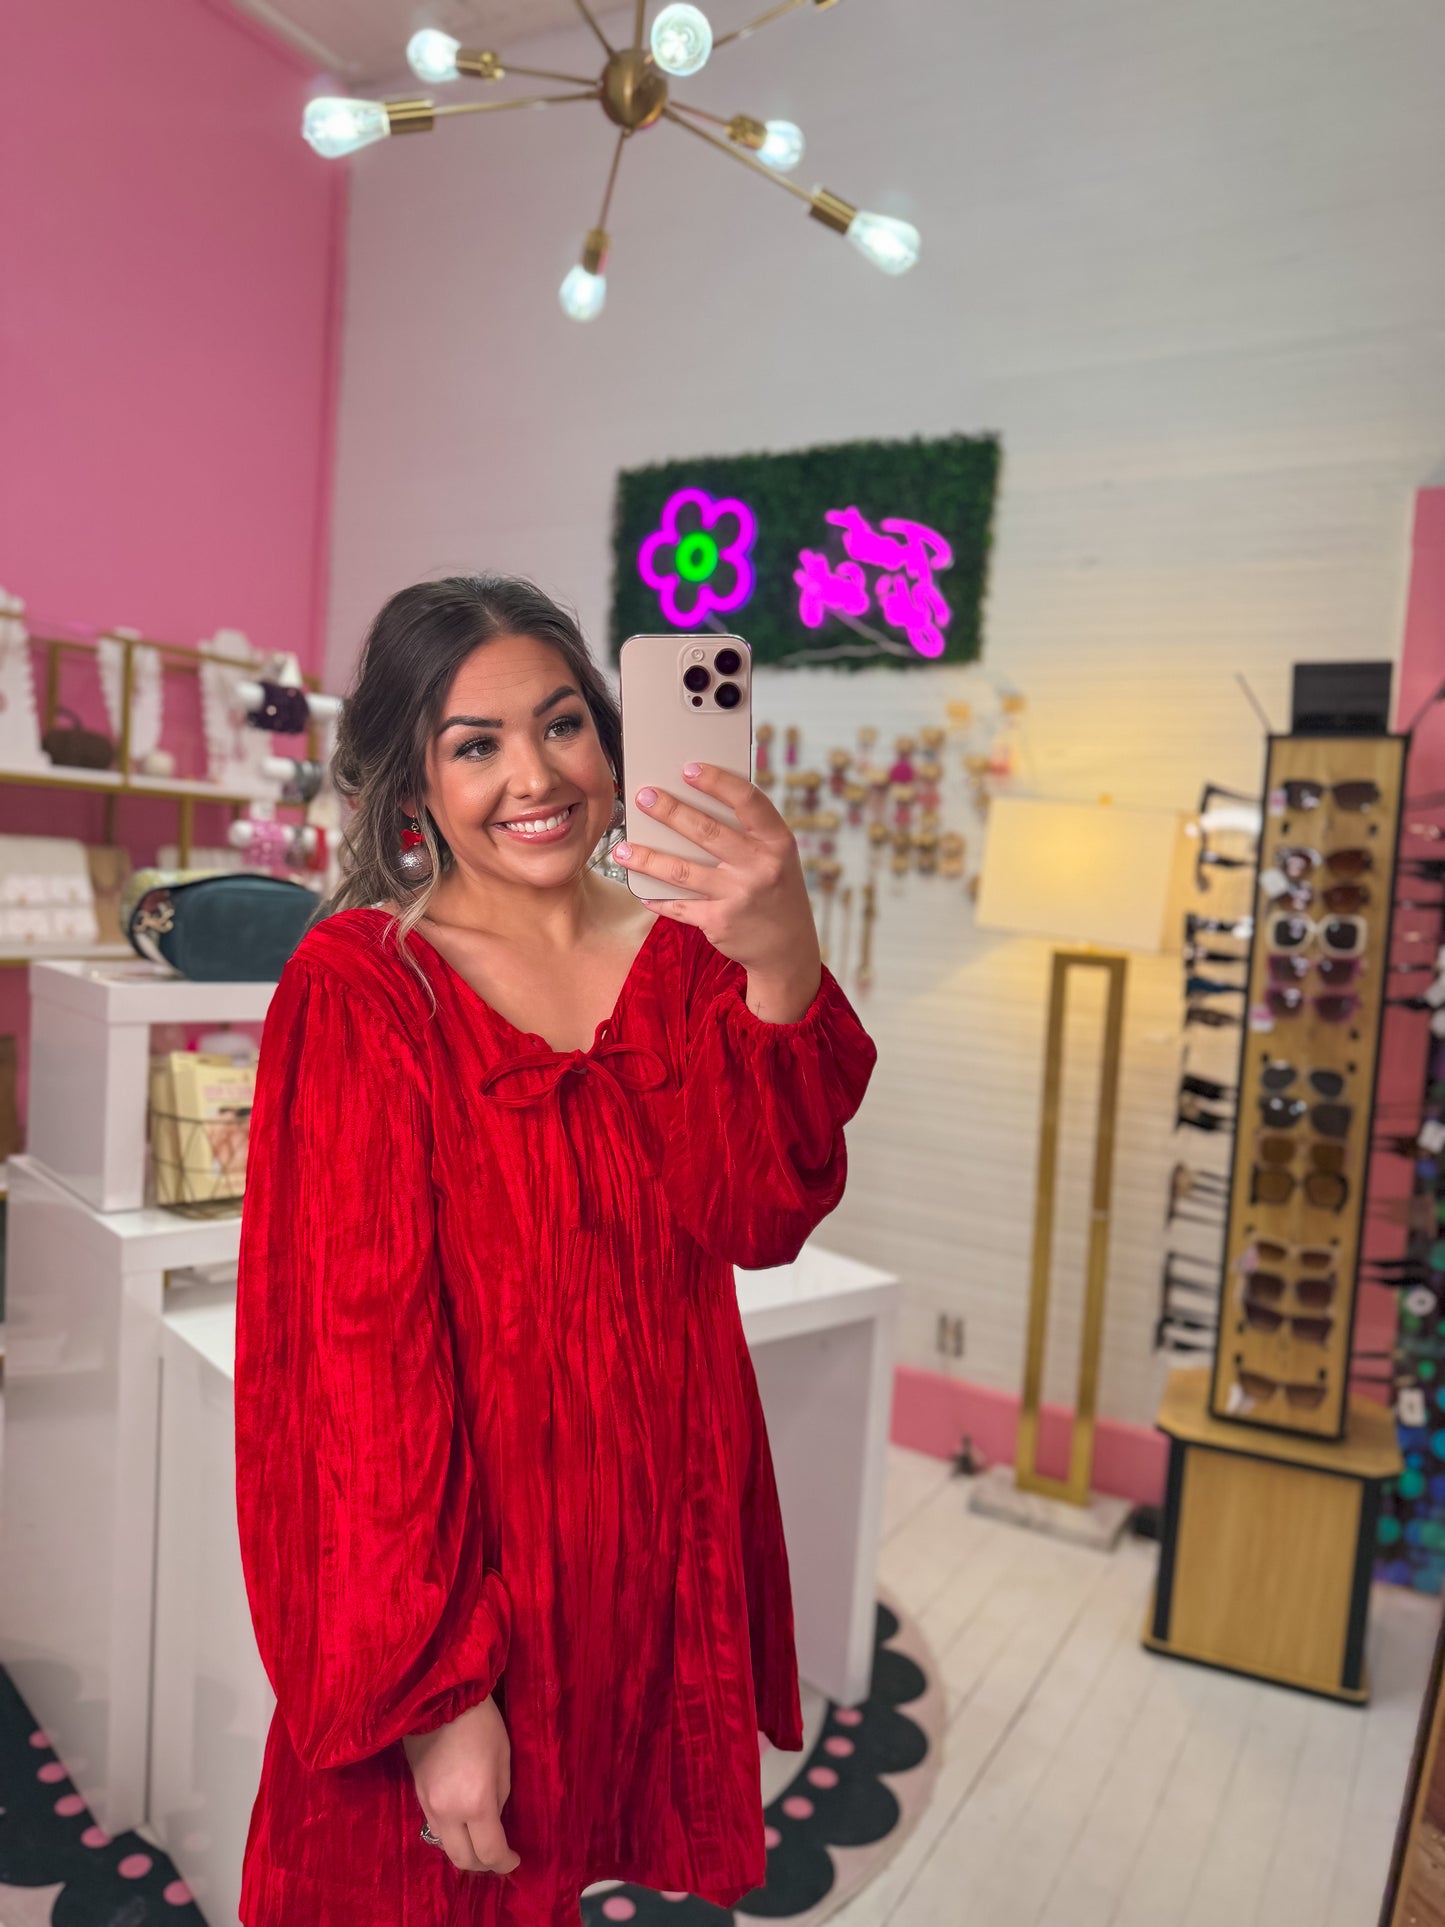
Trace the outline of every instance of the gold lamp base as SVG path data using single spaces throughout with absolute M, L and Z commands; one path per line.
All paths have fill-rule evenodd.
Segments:
M 1052 956 L 1025 1369 L 1013 1480 L 1018 1491 L 1079 1508 L 1089 1508 L 1107 1273 L 1109 1221 L 1127 968 L 1125 955 L 1058 950 Z M 1071 971 L 1103 971 L 1106 977 L 1106 1003 L 1095 1139 L 1084 1310 L 1076 1397 L 1066 1478 L 1059 1480 L 1038 1472 L 1037 1457 L 1050 1294 L 1067 996 Z

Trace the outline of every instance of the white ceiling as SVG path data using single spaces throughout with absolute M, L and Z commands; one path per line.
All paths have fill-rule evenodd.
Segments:
M 441 27 L 468 45 L 494 48 L 504 54 L 524 40 L 582 22 L 575 0 L 234 0 L 234 4 L 317 62 L 318 72 L 329 72 L 358 84 L 392 78 L 405 70 L 404 50 L 411 33 L 421 26 Z M 626 15 L 625 28 L 630 32 L 633 9 L 614 0 L 594 0 L 593 13 L 600 20 Z M 608 35 L 615 45 L 627 35 L 620 30 Z

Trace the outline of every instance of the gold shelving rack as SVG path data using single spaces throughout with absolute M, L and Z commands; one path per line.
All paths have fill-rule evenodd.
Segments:
M 188 867 L 194 836 L 194 813 L 197 802 L 230 806 L 233 822 L 256 798 L 197 779 L 148 777 L 131 769 L 130 748 L 135 648 L 151 648 L 166 658 L 162 672 L 199 675 L 201 664 L 207 662 L 242 670 L 259 680 L 261 668 L 251 659 L 107 631 L 92 641 L 29 633 L 27 642 L 46 649 L 46 665 L 40 727 L 42 735 L 54 725 L 59 703 L 61 664 L 65 654 L 98 655 L 100 642 L 109 641 L 122 645 L 122 721 L 116 769 L 55 768 L 54 773 L 0 768 L 0 784 L 59 789 L 104 797 L 102 842 L 114 844 L 117 838 L 117 804 L 124 795 L 173 800 L 177 806 L 177 867 Z M 24 966 L 38 957 L 131 954 L 111 946 L 35 946 L 27 952 L 0 953 L 0 966 Z M 318 725 L 310 721 L 306 733 L 308 758 L 317 759 L 320 749 Z M 319 694 L 319 677 L 303 674 L 304 687 Z M 283 805 L 304 810 L 304 804 Z

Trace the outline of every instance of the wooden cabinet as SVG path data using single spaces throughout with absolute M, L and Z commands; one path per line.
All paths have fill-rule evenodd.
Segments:
M 1206 1368 L 1172 1373 L 1156 1422 L 1170 1439 L 1170 1459 L 1159 1575 L 1144 1643 L 1153 1650 L 1359 1704 L 1368 1698 L 1365 1639 L 1380 1485 L 1403 1469 L 1391 1413 L 1386 1407 L 1356 1398 L 1349 1401 L 1344 1438 L 1336 1442 L 1242 1427 L 1209 1414 L 1210 1371 Z

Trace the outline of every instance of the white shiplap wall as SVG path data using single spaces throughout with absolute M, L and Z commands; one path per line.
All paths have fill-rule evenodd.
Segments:
M 606 125 L 586 106 L 469 123 L 365 152 L 355 162 L 334 539 L 329 687 L 343 688 L 368 617 L 393 589 L 424 574 L 489 565 L 535 575 L 601 636 L 609 602 L 611 492 L 617 468 L 682 454 L 794 447 L 857 436 L 997 430 L 1005 462 L 986 628 L 988 669 L 1028 695 L 1026 784 L 1037 793 L 1187 808 L 1205 776 L 1251 789 L 1261 772 L 1260 732 L 1234 678 L 1241 671 L 1282 725 L 1294 659 L 1394 655 L 1399 641 L 1411 496 L 1445 446 L 1445 252 L 1440 248 L 1445 13 L 1434 0 L 1208 0 L 855 0 L 833 12 L 800 14 L 729 50 L 690 89 L 700 104 L 797 118 L 811 142 L 800 177 L 919 223 L 926 254 L 901 281 L 878 276 L 780 194 L 666 127 L 635 141 L 616 192 L 608 309 L 590 328 L 563 319 L 554 292 L 595 214 L 611 146 Z M 1047 948 L 976 932 L 961 891 L 913 878 L 895 901 L 885 881 L 868 1021 L 881 1047 L 879 1074 L 852 1133 L 851 1189 L 826 1235 L 908 1279 L 904 1356 L 931 1364 L 938 1307 L 966 1317 L 965 1376 L 1009 1388 L 1020 1380 Z M 1163 959 L 1133 968 L 1103 1411 L 1146 1424 L 1158 1367 L 1149 1356 L 1178 1034 L 1177 965 Z M 898 729 L 941 720 L 952 679 L 774 675 L 759 677 L 758 718 L 804 726 L 809 746 L 851 741 L 861 719 Z M 586 32 L 534 44 L 527 64 L 563 67 L 592 56 Z M 1068 1391 L 1068 1321 L 1051 1365 L 1050 1393 Z M 748 17 L 748 0 L 716 0 L 720 23 Z

